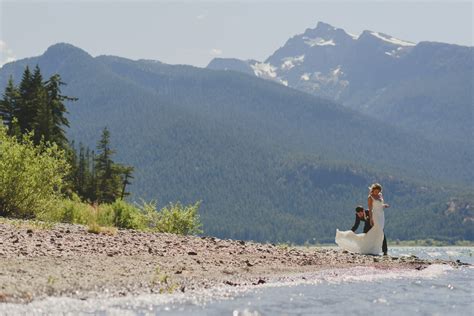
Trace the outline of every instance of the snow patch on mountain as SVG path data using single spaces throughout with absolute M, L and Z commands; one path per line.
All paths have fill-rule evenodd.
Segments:
M 385 54 L 392 57 L 396 58 L 400 58 L 400 57 L 408 52 L 411 48 L 411 46 L 401 46 L 397 48 L 389 51 L 386 51 Z
M 258 77 L 265 79 L 274 81 L 281 84 L 285 86 L 289 86 L 288 80 L 284 80 L 278 76 L 277 72 L 278 68 L 273 65 L 269 63 L 257 62 L 253 63 L 255 64 L 250 64 L 250 65 L 253 70 L 255 75 Z M 293 60 L 300 60 L 299 57 L 298 57 Z
M 330 84 L 337 85 L 341 87 L 345 87 L 349 85 L 349 81 L 342 78 L 346 76 L 345 75 L 340 64 L 336 68 L 332 69 L 325 73 L 321 72 L 322 71 L 317 71 L 313 73 L 305 73 L 299 77 L 301 81 L 311 81 L 312 83 L 316 83 L 315 87 L 319 88 L 321 84 L 324 85 Z
M 381 33 L 375 32 L 370 32 L 370 34 L 386 42 L 388 42 L 395 45 L 404 46 L 414 46 L 417 44 L 410 42 L 401 40 Z
M 341 66 L 339 65 L 337 68 L 332 71 L 333 75 L 336 76 L 340 73 L 342 74 L 341 70 Z
M 357 40 L 358 39 L 360 35 L 356 35 L 345 31 L 345 33 L 351 37 L 353 38 L 351 39 Z
M 300 79 L 305 81 L 309 81 L 310 79 L 310 73 L 303 73 L 305 74 L 301 75 Z
M 277 72 L 276 74 L 277 67 L 274 66 L 269 63 L 258 63 L 258 62 L 252 65 L 251 65 L 251 66 L 256 76 L 265 78 L 274 79 L 277 77 Z
M 321 72 L 315 72 L 314 75 L 315 79 L 321 83 L 328 84 L 328 83 L 337 84 L 344 87 L 348 85 L 350 83 L 346 80 L 341 79 L 343 78 L 344 73 L 341 69 L 341 65 L 340 65 L 334 69 L 330 70 L 328 73 L 324 74 Z
M 333 39 L 331 39 L 327 40 L 320 37 L 312 38 L 310 38 L 306 36 L 305 36 L 301 39 L 303 39 L 305 43 L 311 47 L 318 46 L 336 46 L 336 45 Z
M 283 70 L 289 70 L 295 67 L 296 64 L 300 64 L 304 62 L 305 55 L 299 55 L 301 56 L 291 57 L 287 57 L 282 59 L 283 62 L 280 67 Z
M 311 73 L 307 72 L 304 73 L 300 76 L 298 81 L 293 83 L 292 86 L 304 91 L 326 97 L 338 100 L 350 85 L 349 81 L 348 81 L 341 65 L 326 71 L 316 71 Z

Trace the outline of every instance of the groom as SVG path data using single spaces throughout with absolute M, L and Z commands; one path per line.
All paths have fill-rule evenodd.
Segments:
M 364 221 L 364 227 L 363 232 L 366 233 L 372 228 L 371 223 L 370 225 L 369 211 L 364 209 L 362 206 L 357 206 L 355 210 L 356 211 L 356 215 L 355 222 L 351 229 L 354 233 L 357 230 L 360 224 L 360 221 Z M 387 244 L 385 235 L 384 233 L 384 238 L 382 248 L 384 255 L 387 255 Z

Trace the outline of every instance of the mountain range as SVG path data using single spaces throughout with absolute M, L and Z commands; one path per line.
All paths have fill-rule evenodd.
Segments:
M 4 88 L 11 75 L 17 84 L 25 67 L 39 65 L 45 77 L 57 72 L 67 84 L 63 92 L 70 96 L 78 97 L 79 101 L 68 104 L 70 123 L 69 138 L 94 148 L 103 127 L 108 126 L 112 136 L 112 145 L 117 151 L 117 160 L 135 167 L 135 180 L 131 187 L 134 199 L 157 199 L 160 205 L 179 200 L 186 203 L 202 200 L 201 215 L 206 233 L 224 238 L 252 239 L 261 241 L 332 242 L 336 228 L 349 228 L 353 219 L 353 209 L 356 204 L 365 204 L 368 184 L 377 181 L 384 183 L 387 199 L 392 205 L 387 224 L 388 239 L 435 238 L 449 240 L 465 239 L 473 240 L 474 217 L 471 206 L 473 200 L 471 188 L 473 168 L 469 150 L 455 142 L 448 142 L 410 132 L 333 101 L 293 89 L 279 83 L 232 71 L 219 71 L 182 65 L 174 66 L 151 60 L 134 60 L 113 56 L 93 57 L 80 48 L 61 43 L 52 46 L 42 55 L 6 64 L 0 70 L 0 88 Z
M 357 36 L 320 21 L 316 27 L 294 36 L 264 61 L 216 58 L 209 63 L 208 69 L 232 70 L 275 81 L 287 86 L 318 96 L 327 98 L 380 120 L 437 141 L 459 142 L 459 135 L 473 135 L 472 123 L 473 99 L 473 47 L 469 47 L 432 42 L 411 43 L 383 33 L 366 30 Z M 473 147 L 472 140 L 466 145 Z

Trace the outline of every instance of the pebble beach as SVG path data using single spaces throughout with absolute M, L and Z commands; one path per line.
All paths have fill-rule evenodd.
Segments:
M 152 233 L 129 230 L 120 230 L 97 234 L 88 232 L 87 227 L 79 225 L 59 224 L 46 228 L 22 223 L 3 221 L 0 225 L 0 302 L 25 303 L 49 297 L 68 297 L 81 299 L 130 296 L 151 293 L 163 293 L 184 292 L 223 286 L 235 287 L 242 286 L 258 286 L 265 283 L 302 278 L 306 274 L 333 268 L 372 267 L 379 269 L 399 269 L 422 270 L 432 264 L 462 265 L 461 263 L 441 260 L 424 260 L 414 257 L 375 256 L 352 254 L 336 248 L 324 247 L 289 247 L 285 245 L 265 244 L 247 241 L 218 239 L 213 237 L 183 236 L 164 233 Z

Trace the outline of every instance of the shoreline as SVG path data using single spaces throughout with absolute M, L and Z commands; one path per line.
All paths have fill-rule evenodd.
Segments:
M 210 237 L 183 236 L 164 233 L 148 233 L 130 230 L 119 230 L 111 235 L 88 233 L 86 227 L 80 225 L 58 224 L 45 229 L 26 224 L 14 225 L 6 221 L 0 223 L 0 302 L 17 303 L 27 303 L 49 297 L 68 297 L 82 299 L 120 297 L 145 294 L 185 292 L 222 287 L 256 286 L 288 279 L 299 279 L 308 274 L 336 268 L 371 267 L 382 270 L 403 269 L 415 271 L 424 269 L 433 264 L 459 266 L 463 263 L 441 260 L 423 260 L 414 256 L 408 257 L 376 256 L 354 254 L 334 248 L 290 247 L 235 240 L 226 240 Z

